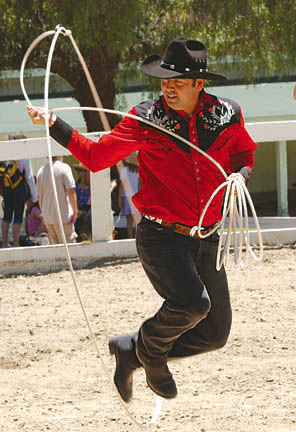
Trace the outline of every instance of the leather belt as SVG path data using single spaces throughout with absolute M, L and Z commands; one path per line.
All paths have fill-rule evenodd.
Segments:
M 144 215 L 143 215 L 145 218 L 153 222 L 155 222 L 166 228 L 175 232 L 183 235 L 188 236 L 195 238 L 200 238 L 199 234 L 198 233 L 198 227 L 196 226 L 189 226 L 178 223 L 175 223 L 167 222 L 161 219 L 155 217 Z M 215 222 L 214 224 L 208 227 L 201 228 L 201 232 L 203 236 L 210 232 L 211 231 L 216 227 L 218 226 L 218 222 Z

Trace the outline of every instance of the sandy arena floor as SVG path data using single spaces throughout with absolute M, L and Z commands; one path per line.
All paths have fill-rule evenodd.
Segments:
M 171 364 L 180 394 L 174 401 L 165 402 L 157 431 L 170 432 L 273 432 L 296 431 L 296 349 L 295 345 L 296 289 L 296 247 L 266 249 L 264 262 L 250 265 L 249 269 L 242 272 L 230 266 L 228 271 L 234 315 L 232 332 L 228 343 L 222 350 Z M 65 432 L 130 432 L 138 430 L 127 417 L 105 376 L 91 340 L 74 290 L 70 273 L 63 271 L 55 274 L 1 278 L 0 285 L 1 340 L 0 351 L 0 430 L 7 432 L 37 432 L 42 431 Z M 108 337 L 137 329 L 143 319 L 152 315 L 161 304 L 160 298 L 154 293 L 137 259 L 102 262 L 90 269 L 81 270 L 76 273 L 84 303 L 108 369 L 113 374 L 113 360 L 107 352 Z M 146 386 L 143 371 L 135 373 L 134 399 L 129 409 L 141 423 L 145 424 L 154 409 L 154 396 Z

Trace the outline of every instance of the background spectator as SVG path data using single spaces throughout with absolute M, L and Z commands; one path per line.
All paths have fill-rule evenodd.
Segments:
M 77 199 L 78 209 L 80 209 L 87 205 L 90 195 L 90 174 L 89 170 L 80 163 L 81 164 L 75 165 L 73 165 L 73 167 L 76 171 L 78 176 L 76 183 L 76 189 Z
M 17 161 L 17 170 L 14 175 L 14 184 L 11 188 L 8 184 L 4 185 L 3 194 L 3 204 L 4 212 L 2 224 L 2 248 L 11 247 L 8 241 L 9 227 L 13 219 L 13 224 L 12 228 L 13 234 L 13 247 L 19 247 L 19 240 L 23 219 L 25 203 L 27 201 L 29 206 L 30 206 L 37 201 L 37 196 L 31 163 L 29 159 L 21 159 Z M 21 132 L 13 136 L 9 136 L 9 140 L 25 139 L 26 137 Z M 16 161 L 8 161 L 13 164 Z
M 132 210 L 129 201 L 131 197 L 128 198 L 127 193 L 124 188 L 124 183 L 125 185 L 127 181 L 130 184 L 132 192 L 132 197 L 138 190 L 138 176 L 137 157 L 137 153 L 133 152 L 128 158 L 123 160 L 124 167 L 121 171 L 120 176 L 121 183 L 119 189 L 119 201 L 120 213 L 122 216 L 126 216 L 126 222 L 127 228 L 128 238 L 132 238 L 135 237 L 135 226 L 133 218 L 133 215 L 138 212 L 132 204 Z
M 90 174 L 89 170 L 80 163 L 80 164 L 72 166 L 76 170 L 78 177 L 76 183 L 76 189 L 78 209 L 78 216 L 75 225 L 75 230 L 78 236 L 77 241 L 81 241 L 85 238 L 88 239 L 91 233 L 91 230 L 88 222 L 90 210 L 91 193 L 90 186 Z
M 111 204 L 112 212 L 114 216 L 119 215 L 120 211 L 119 202 L 119 196 L 120 178 L 117 167 L 116 165 L 110 168 L 110 172 L 111 188 L 110 193 L 111 191 Z
M 45 232 L 46 228 L 44 220 L 40 209 L 39 202 L 35 202 L 29 211 L 28 218 L 28 232 L 29 236 L 38 237 L 40 233 Z
M 53 168 L 57 191 L 59 205 L 66 239 L 67 243 L 71 243 L 75 242 L 77 236 L 75 232 L 74 225 L 76 221 L 78 212 L 77 205 L 75 182 L 70 166 L 61 161 L 62 157 L 53 157 Z M 37 188 L 40 206 L 45 223 L 47 228 L 50 244 L 56 244 L 63 243 L 63 239 L 58 222 L 58 218 L 50 172 L 49 162 L 39 169 L 37 176 Z

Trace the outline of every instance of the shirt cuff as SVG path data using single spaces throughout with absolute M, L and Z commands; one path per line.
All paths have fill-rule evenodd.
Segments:
M 69 142 L 72 136 L 73 130 L 73 128 L 59 117 L 57 117 L 56 120 L 53 125 L 50 129 L 50 136 L 60 144 L 63 146 L 67 148 Z
M 251 173 L 248 167 L 246 166 L 242 166 L 244 167 L 239 168 L 236 172 L 240 173 L 245 179 L 246 180 L 246 184 L 248 184 L 249 178 L 250 180 Z

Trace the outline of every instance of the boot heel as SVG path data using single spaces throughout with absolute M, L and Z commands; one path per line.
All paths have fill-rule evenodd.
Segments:
M 115 354 L 115 345 L 113 340 L 111 338 L 108 343 L 109 351 L 110 354 L 113 355 Z

